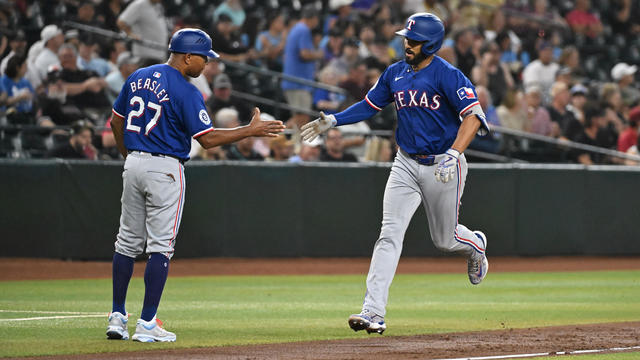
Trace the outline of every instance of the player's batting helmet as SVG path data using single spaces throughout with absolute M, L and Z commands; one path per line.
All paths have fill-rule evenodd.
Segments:
M 428 13 L 416 13 L 408 18 L 404 29 L 396 32 L 397 35 L 400 35 L 412 40 L 423 42 L 422 51 L 425 55 L 431 55 L 437 52 L 442 45 L 445 32 L 444 26 L 441 20 L 435 15 Z
M 169 52 L 196 54 L 212 58 L 216 58 L 220 56 L 212 50 L 212 41 L 209 35 L 200 29 L 188 28 L 177 31 L 172 37 L 169 46 Z

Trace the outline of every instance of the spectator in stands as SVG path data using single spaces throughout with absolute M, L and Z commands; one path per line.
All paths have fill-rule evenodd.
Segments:
M 309 80 L 314 80 L 316 62 L 321 60 L 324 56 L 323 51 L 315 48 L 311 34 L 311 30 L 319 24 L 318 11 L 313 5 L 305 5 L 302 10 L 302 19 L 297 23 L 293 27 L 287 36 L 284 53 L 284 62 L 283 73 L 290 76 L 298 77 Z M 288 104 L 306 110 L 310 110 L 312 103 L 312 93 L 313 89 L 309 86 L 286 80 L 283 80 L 281 85 Z M 295 126 L 299 127 L 309 121 L 309 116 L 301 112 L 296 112 L 288 122 L 288 126 Z
M 76 10 L 76 15 L 73 19 L 73 21 L 84 25 L 103 28 L 104 24 L 100 23 L 95 17 L 96 13 L 95 8 L 95 2 L 90 0 L 81 0 Z
M 344 43 L 344 37 L 341 30 L 335 27 L 330 29 L 327 42 L 322 48 L 324 53 L 323 64 L 326 64 L 332 60 L 341 57 Z
M 93 71 L 101 77 L 105 77 L 110 71 L 109 63 L 104 59 L 99 57 L 97 53 L 96 54 L 98 45 L 94 38 L 91 34 L 83 33 L 79 37 L 78 58 L 77 63 L 78 69 Z
M 289 158 L 289 162 L 297 163 L 302 162 L 312 162 L 320 160 L 320 156 L 322 149 L 322 141 L 320 137 L 319 137 L 310 142 L 302 141 L 298 155 L 295 155 Z
M 587 104 L 587 100 L 588 90 L 583 84 L 577 84 L 570 88 L 570 94 L 571 96 L 569 105 L 567 107 L 574 115 L 575 118 L 582 123 L 584 122 L 584 109 Z
M 629 106 L 637 105 L 640 101 L 640 90 L 634 86 L 635 79 L 634 77 L 637 70 L 637 65 L 630 65 L 621 62 L 615 65 L 611 70 L 611 77 L 618 85 L 620 89 L 624 105 Z
M 584 72 L 582 69 L 580 62 L 580 53 L 578 49 L 572 45 L 564 47 L 559 58 L 558 63 L 561 69 L 564 68 L 568 69 L 570 71 L 569 76 L 569 86 L 572 86 L 578 83 L 582 83 L 584 80 Z
M 566 132 L 568 124 L 577 120 L 572 112 L 568 108 L 570 100 L 570 93 L 566 84 L 562 82 L 557 82 L 552 85 L 550 93 L 551 97 L 551 102 L 547 109 L 551 118 L 551 120 L 558 124 L 564 136 L 567 136 Z
M 58 53 L 62 69 L 60 77 L 65 84 L 68 103 L 75 106 L 84 111 L 100 111 L 111 108 L 111 104 L 108 99 L 104 90 L 108 85 L 105 80 L 92 71 L 80 70 L 77 65 L 77 50 L 71 45 L 66 44 L 61 46 Z
M 324 89 L 316 88 L 314 92 L 313 102 L 315 108 L 322 111 L 326 114 L 333 114 L 338 112 L 343 108 L 343 104 L 346 99 L 345 95 Z M 321 70 L 319 74 L 319 81 L 324 84 L 336 86 L 338 85 L 339 77 L 334 68 L 329 66 L 327 66 Z
M 371 50 L 375 38 L 375 34 L 374 25 L 369 23 L 364 23 L 360 29 L 359 38 L 359 44 L 358 53 L 361 58 L 366 58 L 372 55 Z
M 270 161 L 287 161 L 293 155 L 294 147 L 294 142 L 290 140 L 284 135 L 278 135 L 280 136 L 271 139 L 269 143 L 270 151 L 270 156 L 265 160 Z
M 501 104 L 506 92 L 513 88 L 515 84 L 510 72 L 506 65 L 500 62 L 500 50 L 498 45 L 494 42 L 487 42 L 482 48 L 480 52 L 481 56 L 480 62 L 475 65 L 472 71 L 472 80 L 474 84 L 484 86 L 490 91 L 494 106 Z
M 220 16 L 224 14 L 231 20 L 231 28 L 233 32 L 237 31 L 241 29 L 246 19 L 246 15 L 240 0 L 224 0 L 215 10 L 213 13 L 213 21 L 217 22 L 220 20 Z
M 213 45 L 213 50 L 217 52 L 223 59 L 238 62 L 245 62 L 256 57 L 255 51 L 246 46 L 239 35 L 234 29 L 233 20 L 226 14 L 224 13 L 219 15 L 218 20 L 215 25 L 214 30 L 212 33 Z
M 613 0 L 611 5 L 612 9 L 608 12 L 610 16 L 609 23 L 611 27 L 612 33 L 621 35 L 626 38 L 627 41 L 634 41 L 640 33 L 640 5 L 637 1 L 627 0 Z
M 542 105 L 542 96 L 541 89 L 537 86 L 530 86 L 527 90 L 525 94 L 527 121 L 530 125 L 529 131 L 536 134 L 553 137 L 558 137 L 561 133 L 558 123 L 551 121 L 549 113 Z
M 106 55 L 108 59 L 108 63 L 110 67 L 110 72 L 118 70 L 117 63 L 118 56 L 123 52 L 127 51 L 126 43 L 122 40 L 115 39 L 107 44 L 105 51 Z
M 361 59 L 358 52 L 358 41 L 354 38 L 349 38 L 344 41 L 344 45 L 341 57 L 332 59 L 324 68 L 330 68 L 332 73 L 334 73 L 338 78 L 339 82 L 346 80 L 350 69 L 356 65 Z
M 623 152 L 627 152 L 632 146 L 637 145 L 638 134 L 638 127 L 640 123 L 640 105 L 631 109 L 628 116 L 629 120 L 629 124 L 627 128 L 619 135 L 617 146 L 617 150 Z
M 497 107 L 497 113 L 501 125 L 508 128 L 520 131 L 529 131 L 530 127 L 526 113 L 522 108 L 523 103 L 522 96 L 522 92 L 519 90 L 508 90 L 506 93 L 501 105 Z
M 538 58 L 525 67 L 522 75 L 523 83 L 525 90 L 530 86 L 535 85 L 539 86 L 544 94 L 548 94 L 555 80 L 556 74 L 559 69 L 559 65 L 551 60 L 553 60 L 552 46 L 549 42 L 541 41 L 538 47 Z
M 47 155 L 49 157 L 73 159 L 84 159 L 97 160 L 97 151 L 92 144 L 92 140 L 94 132 L 93 126 L 89 121 L 81 120 L 72 124 L 71 135 L 68 142 L 52 149 Z
M 480 85 L 476 87 L 476 93 L 478 97 L 478 101 L 485 114 L 485 116 L 489 125 L 501 125 L 495 108 L 492 102 L 490 91 L 484 86 Z M 470 148 L 481 151 L 492 153 L 496 153 L 500 150 L 501 144 L 501 137 L 499 133 L 492 132 L 482 137 L 476 136 L 472 141 Z
M 0 78 L 1 86 L 7 94 L 6 105 L 7 107 L 6 114 L 8 121 L 12 124 L 35 124 L 35 119 L 33 101 L 35 97 L 35 93 L 33 88 L 26 78 L 24 77 L 27 71 L 26 57 L 23 55 L 14 55 L 8 62 L 5 75 Z
M 388 38 L 381 36 L 376 36 L 372 45 L 370 49 L 371 49 L 372 55 L 377 61 L 381 66 L 386 67 L 392 63 L 395 58 L 397 51 L 391 47 Z M 396 38 L 401 38 L 400 36 Z
M 250 119 L 252 110 L 252 107 L 244 100 L 236 98 L 231 95 L 232 87 L 231 81 L 228 75 L 223 73 L 216 76 L 214 80 L 213 94 L 206 102 L 209 113 L 214 114 L 223 108 L 232 108 L 238 111 L 240 120 Z
M 247 137 L 232 144 L 226 153 L 226 157 L 230 160 L 251 161 L 263 161 L 265 158 L 253 149 L 254 139 L 253 137 Z
M 11 34 L 9 40 L 10 52 L 4 57 L 0 63 L 0 74 L 5 74 L 6 69 L 8 61 L 15 55 L 21 55 L 25 56 L 25 62 L 26 60 L 26 49 L 27 43 L 24 31 L 20 29 Z
M 257 52 L 257 58 L 268 68 L 275 71 L 282 71 L 283 61 L 283 56 L 285 44 L 285 40 L 288 35 L 288 29 L 286 25 L 286 19 L 284 14 L 279 12 L 274 14 L 268 22 L 268 29 L 258 34 L 255 44 L 255 48 Z
M 60 62 L 58 56 L 58 51 L 64 42 L 64 36 L 61 30 L 55 25 L 46 25 L 41 32 L 41 39 L 43 46 L 42 50 L 37 56 L 35 60 L 33 69 L 36 77 L 29 79 L 33 87 L 37 88 L 45 78 L 50 66 L 60 66 Z
M 471 72 L 476 62 L 476 58 L 472 51 L 472 48 L 474 40 L 474 30 L 471 28 L 464 28 L 454 35 L 455 46 L 454 46 L 457 62 L 457 66 L 467 77 L 471 78 Z
M 120 30 L 117 25 L 118 16 L 121 12 L 124 7 L 124 0 L 103 0 L 98 6 L 97 11 L 97 19 L 103 24 L 105 28 L 112 31 L 119 32 Z
M 599 18 L 589 11 L 590 7 L 590 0 L 576 0 L 573 10 L 568 13 L 565 18 L 570 27 L 575 33 L 586 36 L 590 38 L 594 38 L 602 33 L 603 27 Z
M 602 104 L 605 109 L 607 119 L 615 128 L 617 133 L 622 132 L 625 122 L 626 122 L 624 114 L 626 112 L 624 103 L 622 101 L 622 97 L 619 86 L 614 83 L 605 83 L 602 87 L 600 93 L 600 97 Z
M 576 137 L 570 140 L 589 145 L 602 147 L 603 144 L 599 143 L 598 138 L 598 134 L 601 130 L 605 121 L 605 115 L 602 109 L 598 107 L 593 107 L 586 110 L 585 115 L 585 119 L 583 131 L 577 134 Z M 582 150 L 572 150 L 569 156 L 579 163 L 586 165 L 590 165 L 600 163 L 604 160 L 603 156 L 599 154 L 587 152 Z
M 214 126 L 217 128 L 234 128 L 240 126 L 241 124 L 239 117 L 239 114 L 237 110 L 233 108 L 223 108 L 219 110 L 214 114 Z
M 131 52 L 125 51 L 118 56 L 117 63 L 117 70 L 110 73 L 106 76 L 105 80 L 108 85 L 108 94 L 111 102 L 115 101 L 115 99 L 120 92 L 126 80 L 139 66 L 140 59 L 133 56 Z
M 117 22 L 117 26 L 131 38 L 135 40 L 145 40 L 161 44 L 167 44 L 169 35 L 167 24 L 162 4 L 162 0 L 133 0 L 119 16 Z M 143 60 L 141 65 L 151 64 L 165 61 L 167 50 L 145 46 L 138 42 L 134 42 L 132 48 L 133 55 Z
M 65 84 L 61 78 L 61 70 L 57 69 L 52 69 L 48 74 L 43 83 L 44 87 L 44 92 L 39 95 L 38 102 L 42 111 L 42 116 L 39 120 L 39 125 L 47 127 L 59 125 L 66 125 L 83 118 L 85 116 L 81 110 L 75 105 L 67 102 L 67 93 Z
M 364 98 L 368 91 L 367 82 L 367 68 L 365 62 L 360 62 L 354 66 L 350 69 L 348 77 L 344 81 L 340 83 L 340 87 L 346 90 L 347 94 L 346 105 L 350 105 L 354 103 L 360 99 Z
M 527 19 L 531 31 L 536 34 L 553 26 L 556 27 L 566 27 L 566 22 L 559 14 L 548 7 L 548 0 L 533 0 L 533 4 L 528 11 L 531 16 Z
M 320 157 L 320 161 L 343 162 L 358 162 L 357 158 L 352 154 L 344 151 L 343 139 L 341 131 L 337 128 L 332 128 L 327 131 L 325 143 L 325 147 L 322 151 Z

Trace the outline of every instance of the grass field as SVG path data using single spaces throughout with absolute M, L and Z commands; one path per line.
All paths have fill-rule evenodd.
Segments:
M 493 329 L 533 327 L 640 320 L 640 271 L 528 273 L 491 273 L 484 283 L 476 287 L 470 285 L 464 274 L 398 275 L 392 285 L 387 316 L 388 329 L 384 336 L 424 334 Z M 365 290 L 365 275 L 326 276 L 236 276 L 169 278 L 158 314 L 167 329 L 177 334 L 178 342 L 152 345 L 154 349 L 179 348 L 336 339 L 359 338 L 367 335 L 352 332 L 347 326 L 346 319 L 349 314 L 359 311 Z M 106 315 L 111 305 L 111 281 L 106 279 L 92 280 L 68 280 L 0 282 L 0 357 L 5 357 L 145 350 L 149 349 L 149 344 L 105 340 Z M 140 313 L 143 294 L 143 279 L 133 278 L 129 289 L 127 309 L 132 314 L 133 324 Z M 57 312 L 82 312 L 89 316 L 103 312 L 105 317 L 93 317 L 16 321 L 10 319 L 71 315 Z M 636 353 L 580 356 L 575 359 L 640 359 L 640 351 Z

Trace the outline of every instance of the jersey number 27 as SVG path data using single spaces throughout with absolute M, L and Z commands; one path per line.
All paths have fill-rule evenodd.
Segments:
M 130 101 L 130 105 L 134 106 L 138 106 L 137 110 L 130 111 L 127 118 L 127 124 L 126 129 L 133 132 L 140 133 L 141 127 L 133 124 L 132 122 L 133 120 L 141 117 L 144 113 L 146 108 L 156 111 L 153 116 L 145 128 L 145 135 L 148 136 L 149 132 L 156 126 L 158 120 L 161 115 L 162 107 L 159 105 L 150 101 L 148 102 L 146 107 L 142 98 L 138 96 L 133 96 Z

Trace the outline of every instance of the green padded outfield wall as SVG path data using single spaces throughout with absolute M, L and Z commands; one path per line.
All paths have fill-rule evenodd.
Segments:
M 182 224 L 176 247 L 176 257 L 225 257 L 370 256 L 379 232 L 383 191 L 389 171 L 389 164 L 366 165 L 235 163 L 191 162 L 186 167 L 186 199 Z M 493 255 L 640 255 L 640 168 L 509 164 L 505 165 L 471 164 L 459 221 L 472 229 L 482 229 L 489 237 L 489 253 Z M 0 257 L 36 257 L 107 260 L 111 258 L 120 215 L 121 175 L 122 163 L 49 160 L 0 160 L 0 195 L 2 202 L 0 221 L 5 236 Z M 423 207 L 419 207 L 406 234 L 403 256 L 434 256 L 443 255 L 431 243 Z

